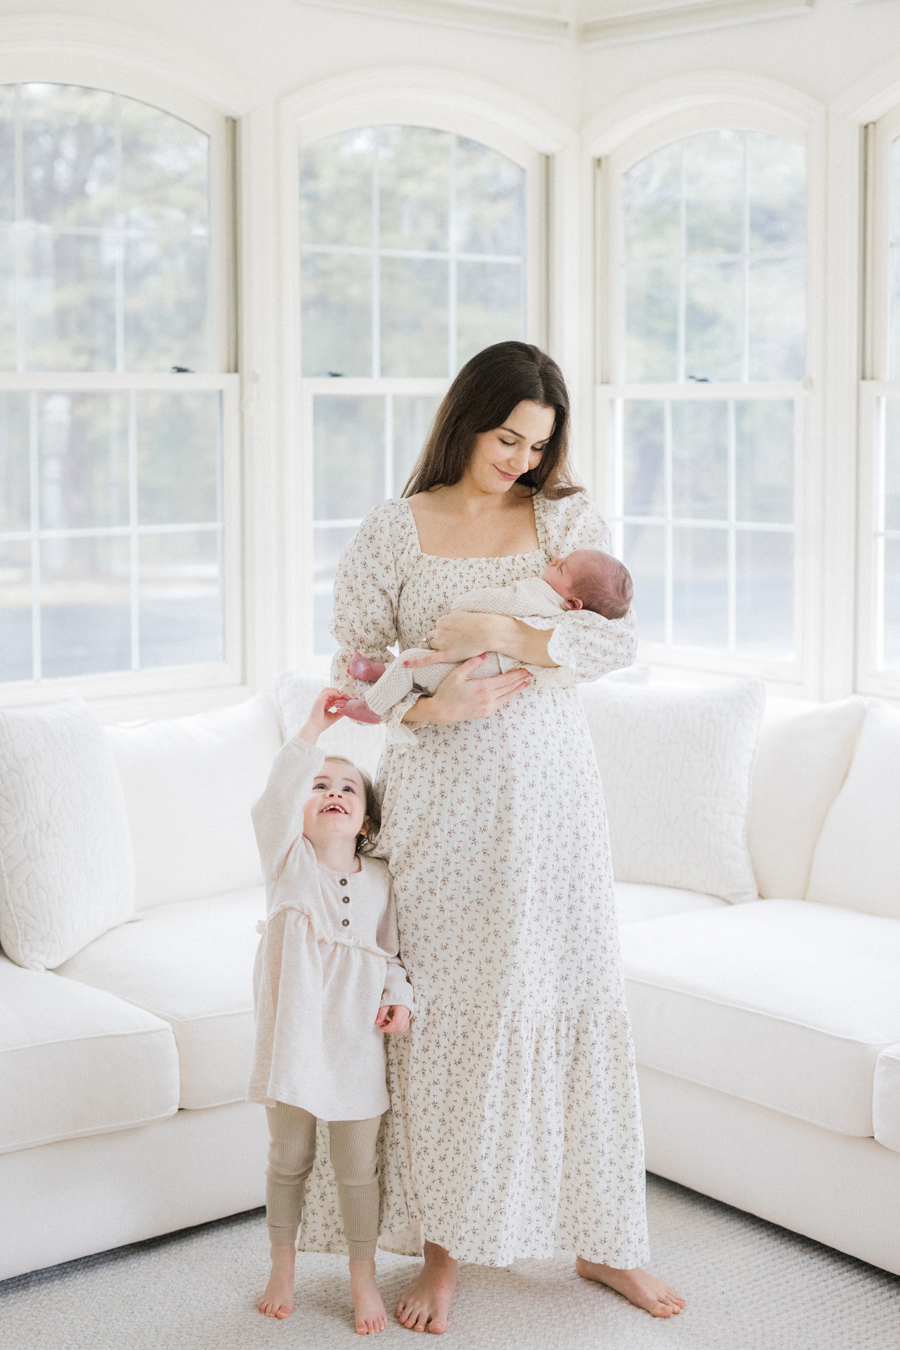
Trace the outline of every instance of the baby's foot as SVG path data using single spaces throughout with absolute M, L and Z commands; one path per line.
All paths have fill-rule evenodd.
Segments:
M 258 1310 L 264 1315 L 282 1320 L 290 1316 L 294 1309 L 295 1249 L 293 1245 L 271 1244 L 272 1269 L 265 1291 L 258 1301 Z
M 627 1270 L 619 1269 L 598 1263 L 589 1262 L 579 1257 L 576 1261 L 576 1272 L 583 1278 L 606 1284 L 624 1296 L 636 1306 L 645 1310 L 655 1317 L 666 1318 L 679 1314 L 684 1308 L 686 1302 L 676 1291 L 659 1279 L 638 1268 Z
M 361 1335 L 370 1334 L 386 1329 L 386 1311 L 375 1282 L 375 1259 L 357 1259 L 351 1258 L 349 1262 L 351 1293 L 353 1301 L 356 1332 Z
M 446 1251 L 432 1243 L 425 1242 L 425 1265 L 415 1280 L 401 1293 L 395 1312 L 398 1321 L 408 1329 L 440 1335 L 447 1330 L 450 1306 L 457 1279 L 457 1262 L 451 1259 Z
M 353 655 L 348 666 L 348 674 L 352 677 L 365 682 L 375 682 L 383 675 L 386 668 L 385 664 L 364 657 L 358 652 Z
M 371 709 L 364 699 L 350 699 L 344 704 L 343 711 L 345 716 L 357 722 L 372 724 L 380 724 L 381 720 L 380 716 Z

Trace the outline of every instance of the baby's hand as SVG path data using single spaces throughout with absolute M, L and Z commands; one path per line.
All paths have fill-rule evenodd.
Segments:
M 375 1024 L 377 1028 L 386 1034 L 402 1034 L 408 1029 L 410 1018 L 410 1009 L 402 1005 L 386 1005 L 379 1008 Z
M 347 697 L 335 688 L 327 688 L 321 692 L 312 707 L 308 720 L 299 733 L 299 737 L 312 744 L 316 744 L 319 735 L 344 716 Z

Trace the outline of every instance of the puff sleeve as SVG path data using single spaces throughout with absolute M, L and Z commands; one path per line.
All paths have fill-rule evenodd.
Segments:
M 547 653 L 558 666 L 568 666 L 573 670 L 575 682 L 593 681 L 613 670 L 628 667 L 636 659 L 638 636 L 633 610 L 629 610 L 621 620 L 608 620 L 601 615 L 585 611 L 569 611 L 560 618 L 547 619 L 531 618 L 528 625 L 535 628 L 553 628 Z M 552 556 L 564 556 L 578 548 L 598 548 L 608 551 L 611 544 L 611 534 L 596 507 L 584 491 L 556 501 L 541 498 L 541 518 L 548 548 Z

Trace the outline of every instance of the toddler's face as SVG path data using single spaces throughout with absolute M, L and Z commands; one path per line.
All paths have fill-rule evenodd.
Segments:
M 315 778 L 312 793 L 304 807 L 304 833 L 315 849 L 319 843 L 333 842 L 337 838 L 355 839 L 363 831 L 366 817 L 366 796 L 364 784 L 358 771 L 342 761 L 326 760 L 321 771 Z

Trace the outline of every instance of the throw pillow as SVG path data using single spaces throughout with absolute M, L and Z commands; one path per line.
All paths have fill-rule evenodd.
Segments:
M 121 782 L 102 728 L 84 700 L 72 697 L 39 711 L 0 712 L 0 942 L 7 956 L 19 966 L 38 971 L 55 968 L 106 931 L 130 918 L 134 911 L 134 865 Z
M 615 880 L 675 887 L 737 901 L 756 899 L 757 890 L 746 841 L 752 772 L 765 697 L 761 681 L 740 680 L 716 686 L 632 685 L 602 681 L 579 687 L 598 762 L 608 815 Z

